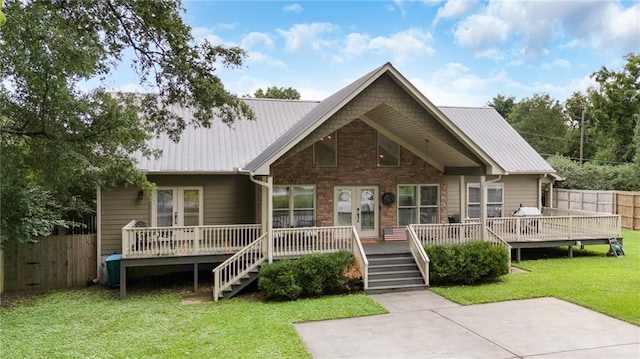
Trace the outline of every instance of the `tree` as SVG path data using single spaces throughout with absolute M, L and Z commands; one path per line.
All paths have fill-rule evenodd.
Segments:
M 506 97 L 501 94 L 497 94 L 492 100 L 492 101 L 487 103 L 487 105 L 494 108 L 500 115 L 506 119 L 508 117 L 516 103 L 515 101 L 515 97 L 513 96 Z
M 560 103 L 546 94 L 535 94 L 530 98 L 526 98 L 517 103 L 510 112 L 507 120 L 523 137 L 535 150 L 544 155 L 563 154 L 565 149 L 565 136 L 567 131 L 567 127 Z
M 613 71 L 604 66 L 598 71 L 593 73 L 592 77 L 597 83 L 597 87 L 589 88 L 589 98 L 593 106 L 593 125 L 598 133 L 598 142 L 600 147 L 596 155 L 597 159 L 619 162 L 632 162 L 636 154 L 636 146 L 634 146 L 634 134 L 640 120 L 640 55 L 630 53 L 624 57 L 626 61 L 625 67 L 618 71 Z
M 9 240 L 25 240 L 45 234 L 56 225 L 67 225 L 63 220 L 68 211 L 85 211 L 91 207 L 96 185 L 110 186 L 123 184 L 145 187 L 151 186 L 143 173 L 137 170 L 130 156 L 135 152 L 156 155 L 146 144 L 150 136 L 165 133 L 177 141 L 186 125 L 209 126 L 214 114 L 228 124 L 240 118 L 254 118 L 247 104 L 225 89 L 215 72 L 220 67 L 240 67 L 246 53 L 238 47 L 213 46 L 207 42 L 194 44 L 190 27 L 182 22 L 181 14 L 184 10 L 179 1 L 85 0 L 42 0 L 6 1 L 7 24 L 0 30 L 0 104 L 1 216 L 0 243 Z M 130 55 L 135 56 L 132 65 L 142 86 L 152 89 L 152 94 L 110 94 L 102 86 L 89 91 L 82 90 L 90 80 L 98 82 L 106 78 Z M 193 119 L 181 118 L 170 110 L 176 107 L 193 108 Z
M 282 87 L 270 86 L 272 87 L 268 87 L 266 91 L 264 91 L 260 88 L 254 92 L 254 97 L 259 98 L 287 99 L 291 99 L 298 100 L 300 99 L 300 93 L 295 89 L 291 87 L 286 88 Z

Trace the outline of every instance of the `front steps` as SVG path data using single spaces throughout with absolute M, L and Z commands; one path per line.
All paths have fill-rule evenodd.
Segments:
M 249 285 L 258 279 L 259 275 L 259 267 L 257 269 L 249 273 L 236 282 L 226 289 L 220 294 L 219 299 L 229 299 L 233 297 Z
M 368 278 L 368 288 L 365 292 L 368 294 L 378 294 L 392 292 L 423 290 L 427 287 L 417 266 L 411 254 L 412 253 L 389 253 L 387 254 L 372 254 L 366 255 L 369 261 Z

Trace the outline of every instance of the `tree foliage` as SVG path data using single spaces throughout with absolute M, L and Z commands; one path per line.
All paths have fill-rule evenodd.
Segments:
M 640 120 L 640 55 L 631 53 L 625 56 L 626 64 L 622 69 L 617 71 L 609 69 L 605 66 L 592 74 L 592 78 L 597 82 L 598 86 L 589 89 L 589 96 L 592 106 L 593 125 L 597 131 L 599 148 L 596 155 L 597 159 L 619 162 L 633 162 L 636 152 L 636 147 L 634 143 L 634 134 Z
M 506 119 L 509 115 L 516 104 L 515 97 L 513 96 L 506 96 L 499 94 L 493 98 L 491 102 L 487 103 L 487 105 L 494 108 L 500 115 Z
M 215 72 L 220 67 L 240 67 L 246 52 L 237 47 L 213 46 L 207 42 L 195 43 L 190 28 L 181 20 L 183 9 L 179 1 L 91 0 L 44 0 L 6 1 L 4 10 L 9 20 L 0 31 L 0 152 L 3 169 L 1 175 L 2 187 L 1 200 L 3 205 L 1 241 L 25 238 L 43 234 L 63 217 L 66 211 L 83 211 L 90 207 L 95 186 L 123 184 L 150 186 L 129 156 L 135 152 L 154 155 L 146 143 L 150 136 L 165 133 L 176 141 L 187 125 L 209 126 L 214 115 L 228 123 L 240 118 L 254 118 L 247 105 L 225 89 Z M 129 57 L 135 58 L 131 64 L 138 76 L 139 84 L 151 90 L 152 94 L 111 94 L 100 85 L 89 91 L 84 89 L 107 78 Z M 193 111 L 193 118 L 182 118 L 170 110 L 176 107 L 190 107 Z M 10 213 L 5 211 L 5 203 L 23 203 Z M 17 218 L 30 222 L 32 226 L 22 226 Z
M 272 87 L 268 87 L 266 91 L 264 91 L 260 88 L 254 92 L 254 97 L 259 98 L 285 99 L 289 99 L 300 100 L 300 93 L 295 89 L 291 87 L 286 88 L 282 87 L 270 86 Z
M 561 154 L 565 152 L 564 138 L 567 132 L 567 127 L 561 104 L 547 94 L 536 94 L 532 97 L 523 99 L 514 106 L 507 118 L 511 125 L 541 154 Z
M 554 156 L 547 159 L 550 165 L 553 166 L 561 177 L 566 179 L 556 183 L 555 186 L 561 188 L 595 190 L 609 190 L 640 191 L 640 169 L 632 163 L 613 165 L 592 163 L 594 162 L 588 162 L 581 166 L 580 164 L 566 157 L 560 156 Z

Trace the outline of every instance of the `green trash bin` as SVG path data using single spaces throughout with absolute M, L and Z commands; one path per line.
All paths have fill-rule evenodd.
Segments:
M 108 275 L 108 285 L 110 288 L 114 287 L 118 287 L 120 284 L 120 261 L 123 255 L 119 254 L 114 254 L 107 257 L 105 261 L 106 263 Z

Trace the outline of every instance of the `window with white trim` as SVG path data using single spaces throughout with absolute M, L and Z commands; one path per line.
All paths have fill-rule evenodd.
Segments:
M 389 138 L 382 134 L 378 132 L 378 167 L 399 167 L 399 145 L 395 142 Z
M 439 223 L 439 185 L 434 184 L 428 185 L 398 185 L 397 205 L 398 209 L 398 226 L 404 226 L 418 223 L 422 224 L 435 223 Z
M 487 196 L 487 217 L 502 217 L 503 212 L 504 192 L 504 185 L 501 183 L 486 184 Z M 467 214 L 469 218 L 480 218 L 480 183 L 467 183 Z
M 314 166 L 319 167 L 337 167 L 337 132 L 334 132 L 324 137 L 320 138 L 320 140 L 314 143 L 313 149 L 314 157 Z
M 273 186 L 273 228 L 304 227 L 315 226 L 315 185 L 289 185 L 287 186 Z

